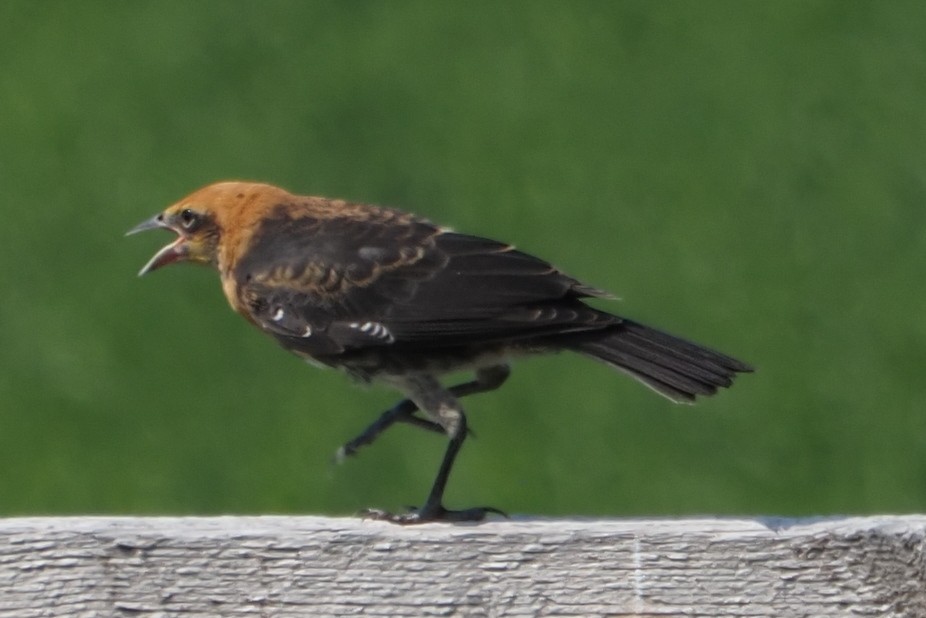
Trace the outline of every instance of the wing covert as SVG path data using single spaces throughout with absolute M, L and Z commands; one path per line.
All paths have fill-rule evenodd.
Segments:
M 239 293 L 253 321 L 274 335 L 315 355 L 373 346 L 453 346 L 480 341 L 522 338 L 562 332 L 602 328 L 618 319 L 581 304 L 582 297 L 607 295 L 566 275 L 544 261 L 496 241 L 451 232 L 401 212 L 371 207 L 363 216 L 294 216 L 286 208 L 264 222 L 235 272 Z

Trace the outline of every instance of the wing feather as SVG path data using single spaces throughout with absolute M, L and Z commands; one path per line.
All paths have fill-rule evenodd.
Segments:
M 620 320 L 581 304 L 579 298 L 606 294 L 584 285 L 544 261 L 497 241 L 451 232 L 400 212 L 372 207 L 367 216 L 295 216 L 284 208 L 264 222 L 235 272 L 238 291 L 253 320 L 288 346 L 313 354 L 330 354 L 372 346 L 456 346 L 475 342 L 514 339 L 601 328 Z

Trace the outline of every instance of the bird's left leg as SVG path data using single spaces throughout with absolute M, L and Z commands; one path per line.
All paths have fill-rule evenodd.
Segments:
M 418 406 L 410 399 L 404 399 L 383 413 L 361 433 L 337 449 L 334 460 L 339 463 L 351 456 L 355 455 L 359 448 L 373 443 L 378 436 L 396 422 L 403 422 L 414 425 L 433 432 L 444 433 L 443 429 L 438 423 L 415 416 L 414 412 L 418 411 Z
M 445 433 L 444 429 L 439 423 L 414 415 L 420 407 L 411 399 L 404 399 L 386 411 L 358 435 L 340 447 L 336 452 L 335 461 L 340 462 L 355 454 L 359 448 L 373 443 L 379 435 L 396 422 L 403 422 L 437 433 Z M 496 390 L 506 381 L 510 374 L 510 367 L 505 363 L 477 369 L 474 380 L 454 385 L 448 389 L 455 398 Z
M 405 514 L 396 514 L 374 509 L 365 510 L 365 516 L 400 524 L 414 524 L 435 521 L 478 521 L 483 519 L 487 513 L 498 513 L 504 515 L 503 511 L 490 507 L 478 507 L 461 510 L 448 510 L 443 505 L 443 496 L 449 476 L 457 455 L 467 435 L 467 423 L 465 414 L 457 399 L 451 391 L 441 386 L 437 379 L 428 374 L 417 374 L 402 379 L 402 385 L 411 400 L 435 423 L 439 424 L 450 438 L 448 446 L 431 489 L 424 505 Z

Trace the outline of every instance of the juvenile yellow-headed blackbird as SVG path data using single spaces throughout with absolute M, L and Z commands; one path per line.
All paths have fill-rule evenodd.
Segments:
M 226 181 L 200 189 L 129 232 L 160 228 L 175 232 L 178 238 L 155 254 L 139 275 L 181 260 L 209 265 L 217 270 L 230 306 L 288 350 L 313 362 L 338 368 L 361 381 L 379 380 L 399 389 L 406 397 L 338 451 L 341 456 L 351 455 L 397 421 L 449 435 L 449 444 L 430 493 L 421 507 L 403 515 L 370 510 L 368 516 L 405 524 L 439 520 L 478 520 L 497 509 L 482 507 L 453 511 L 443 508 L 442 497 L 453 462 L 467 435 L 467 422 L 459 398 L 498 388 L 509 375 L 508 361 L 514 357 L 567 350 L 607 363 L 675 402 L 689 402 L 731 385 L 736 373 L 752 371 L 748 365 L 716 351 L 583 304 L 583 298 L 610 296 L 507 244 L 455 232 L 396 209 L 291 194 L 272 185 Z M 445 373 L 462 369 L 474 371 L 474 380 L 447 388 L 438 379 Z

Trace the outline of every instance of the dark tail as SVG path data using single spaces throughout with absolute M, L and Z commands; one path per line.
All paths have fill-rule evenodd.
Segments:
M 720 387 L 730 387 L 737 373 L 753 371 L 752 367 L 731 357 L 674 336 L 628 320 L 624 320 L 620 323 L 598 332 L 573 335 L 565 342 L 566 346 L 629 374 L 662 395 L 676 402 L 693 402 L 697 396 L 708 396 L 714 394 Z

